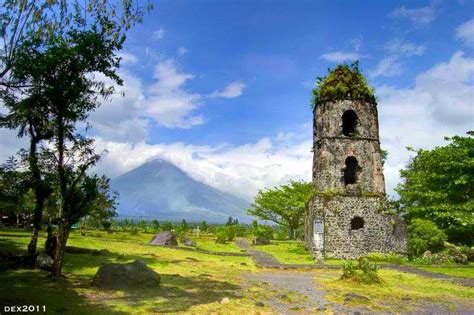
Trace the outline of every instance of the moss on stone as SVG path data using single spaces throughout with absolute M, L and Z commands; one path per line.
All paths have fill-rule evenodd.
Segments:
M 376 99 L 374 93 L 374 89 L 369 86 L 366 79 L 362 74 L 357 61 L 349 65 L 345 63 L 339 65 L 333 69 L 328 69 L 328 75 L 324 77 L 317 77 L 317 85 L 313 92 L 312 107 L 314 108 L 319 104 L 330 101 L 343 100 L 360 100 L 375 103 Z

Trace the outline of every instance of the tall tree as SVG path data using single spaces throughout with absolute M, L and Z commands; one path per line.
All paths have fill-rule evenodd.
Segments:
M 398 185 L 396 190 L 400 196 L 400 202 L 401 210 L 406 213 L 406 218 L 410 220 L 417 218 L 430 220 L 435 223 L 446 232 L 450 241 L 471 245 L 474 241 L 474 218 L 473 214 L 474 204 L 474 150 L 474 141 L 473 134 L 471 131 L 467 137 L 457 136 L 450 138 L 444 138 L 451 143 L 444 146 L 436 147 L 431 150 L 413 150 L 416 154 L 405 169 L 400 171 L 403 182 Z
M 34 117 L 45 117 L 50 124 L 57 153 L 57 172 L 61 198 L 61 214 L 70 220 L 74 207 L 71 203 L 72 193 L 68 189 L 68 184 L 73 181 L 64 159 L 67 150 L 68 142 L 77 143 L 76 126 L 77 122 L 86 120 L 89 112 L 97 107 L 99 97 L 105 98 L 112 93 L 113 89 L 92 78 L 91 73 L 100 73 L 119 84 L 123 83 L 115 72 L 121 62 L 115 53 L 121 49 L 128 29 L 136 22 L 141 22 L 143 10 L 135 1 L 125 0 L 109 3 L 103 0 L 75 1 L 69 3 L 65 1 L 46 1 L 52 11 L 51 15 L 43 15 L 43 6 L 30 20 L 30 15 L 16 16 L 29 7 L 33 12 L 38 8 L 26 0 L 5 2 L 0 37 L 13 39 L 7 43 L 3 52 L 8 51 L 2 58 L 3 66 L 9 70 L 0 72 L 1 85 L 5 87 L 2 91 L 2 98 L 9 100 L 8 95 L 17 95 L 18 91 L 8 94 L 9 90 L 18 89 L 24 94 L 19 102 L 11 102 L 10 114 L 18 114 L 21 103 L 28 107 L 29 113 L 34 112 Z M 60 275 L 63 251 L 69 234 L 67 227 L 71 222 L 66 222 L 58 234 L 58 249 L 61 253 L 56 253 L 52 272 L 55 277 Z M 92 151 L 88 152 L 90 160 L 82 165 L 86 169 L 97 162 Z M 46 109 L 46 115 L 36 115 L 32 108 Z M 33 163 L 36 155 L 35 147 L 31 146 L 30 151 Z M 36 249 L 33 235 L 30 252 L 34 253 Z M 45 17 L 45 25 L 38 22 L 38 17 Z M 31 31 L 23 33 L 24 29 L 29 27 Z M 25 36 L 18 38 L 17 32 Z M 10 72 L 14 75 L 6 78 Z M 25 117 L 19 115 L 9 117 Z M 37 29 L 38 25 L 45 26 Z M 29 121 L 28 126 L 34 125 Z M 46 139 L 42 136 L 39 141 Z M 151 9 L 150 2 L 147 8 Z M 18 21 L 10 24 L 12 20 Z M 38 141 L 31 143 L 37 145 Z M 19 122 L 25 125 L 24 121 Z
M 314 193 L 314 187 L 312 183 L 296 181 L 290 181 L 289 183 L 272 189 L 260 190 L 254 200 L 248 213 L 261 219 L 271 221 L 288 228 L 291 240 L 295 238 L 295 233 L 298 228 L 304 224 L 303 217 L 308 204 Z

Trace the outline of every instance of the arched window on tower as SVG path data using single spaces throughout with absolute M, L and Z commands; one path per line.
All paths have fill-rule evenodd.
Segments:
M 352 156 L 350 156 L 346 158 L 345 162 L 344 177 L 344 181 L 345 185 L 352 184 L 356 183 L 357 179 L 357 174 L 358 162 L 356 158 Z
M 343 127 L 343 133 L 345 136 L 349 136 L 349 137 L 354 135 L 356 130 L 357 120 L 358 118 L 356 113 L 352 110 L 348 110 L 343 113 L 342 117 Z

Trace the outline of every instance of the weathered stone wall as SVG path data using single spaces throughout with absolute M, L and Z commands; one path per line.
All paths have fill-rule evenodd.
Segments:
M 313 179 L 317 194 L 310 204 L 305 221 L 305 242 L 315 258 L 321 258 L 325 256 L 337 258 L 356 258 L 371 252 L 379 252 L 383 253 L 394 252 L 405 254 L 407 249 L 405 224 L 400 217 L 388 213 L 385 191 L 385 187 L 380 150 L 378 121 L 376 104 L 361 101 L 341 100 L 317 105 L 314 112 L 314 146 Z M 349 110 L 355 111 L 356 117 L 353 132 L 343 131 L 343 114 Z M 349 167 L 345 160 L 349 157 L 356 157 L 357 167 L 352 167 L 355 181 L 348 180 L 347 171 Z M 363 220 L 363 227 L 351 226 L 351 221 L 356 217 L 360 217 L 354 222 Z
M 346 100 L 336 102 L 326 103 L 316 107 L 314 125 L 314 142 L 313 181 L 318 190 L 334 190 L 345 191 L 350 194 L 367 192 L 385 195 L 385 184 L 383 175 L 378 132 L 377 111 L 375 104 Z M 348 156 L 353 156 L 358 160 L 357 177 L 357 183 L 346 186 L 344 180 L 345 161 Z M 356 132 L 353 137 L 343 135 L 342 116 L 346 110 L 354 110 L 358 117 L 356 127 Z
M 311 206 L 310 215 L 307 219 L 306 229 L 308 246 L 313 254 L 318 258 L 323 254 L 328 257 L 349 259 L 356 258 L 372 252 L 379 252 L 383 253 L 394 252 L 406 255 L 406 232 L 404 222 L 396 215 L 387 214 L 386 201 L 384 197 L 365 197 L 343 196 L 326 197 L 318 196 L 313 199 Z M 324 252 L 317 248 L 312 240 L 313 231 L 313 223 L 315 219 L 323 220 L 324 224 Z M 364 221 L 363 228 L 355 230 L 351 229 L 351 220 L 355 217 L 361 217 Z

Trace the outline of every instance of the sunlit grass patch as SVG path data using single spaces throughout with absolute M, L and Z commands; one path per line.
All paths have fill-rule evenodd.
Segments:
M 449 276 L 465 278 L 474 278 L 474 265 L 469 265 L 471 266 L 461 267 L 452 266 L 448 267 L 428 266 L 422 266 L 417 268 L 421 269 L 432 272 L 441 273 Z
M 300 241 L 273 241 L 268 245 L 260 245 L 252 246 L 252 248 L 260 250 L 266 252 L 270 254 L 280 262 L 288 264 L 312 264 L 316 263 L 309 253 L 305 248 L 303 243 Z
M 445 281 L 389 270 L 380 270 L 379 274 L 382 281 L 378 284 L 365 284 L 349 280 L 340 280 L 340 273 L 332 272 L 326 274 L 330 275 L 324 279 L 319 279 L 327 293 L 326 298 L 335 302 L 342 303 L 364 304 L 374 311 L 382 311 L 397 310 L 397 312 L 407 312 L 422 308 L 424 303 L 430 303 L 439 304 L 443 307 L 450 310 L 455 310 L 458 303 L 474 308 L 474 289 Z M 367 300 L 355 301 L 346 301 L 346 294 L 355 294 L 367 298 Z

